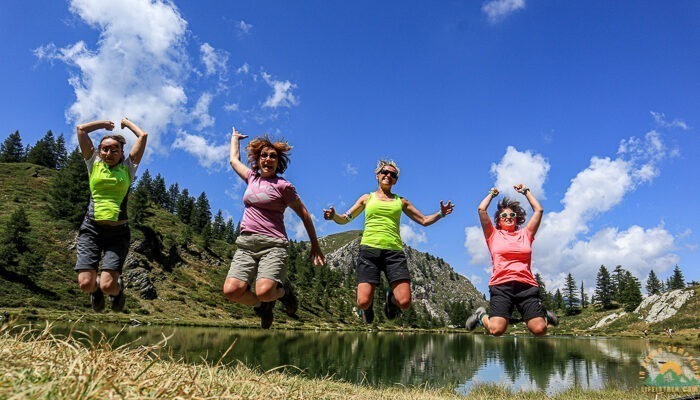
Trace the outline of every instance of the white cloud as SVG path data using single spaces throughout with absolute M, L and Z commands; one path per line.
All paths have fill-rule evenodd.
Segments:
M 654 112 L 656 111 L 650 111 L 651 114 L 655 121 L 658 126 L 666 128 L 678 128 L 684 130 L 689 130 L 690 128 L 687 123 L 682 120 L 678 119 L 674 119 L 672 122 L 668 122 L 664 113 Z
M 238 27 L 239 35 L 246 35 L 250 34 L 251 29 L 252 31 L 253 25 L 249 24 L 242 20 L 236 25 L 237 29 Z
M 204 128 L 213 126 L 215 122 L 215 118 L 209 114 L 209 108 L 212 101 L 213 97 L 210 93 L 204 92 L 200 97 L 194 107 L 191 114 L 193 119 L 198 122 L 197 129 L 201 130 Z
M 424 231 L 420 230 L 416 230 L 417 226 L 414 222 L 409 222 L 409 224 L 400 224 L 400 235 L 403 241 L 410 246 L 414 247 L 421 243 L 426 243 L 428 240 L 427 236 Z
M 525 0 L 492 0 L 484 3 L 481 9 L 487 16 L 490 22 L 494 23 L 500 21 L 517 10 L 525 8 Z
M 238 111 L 239 109 L 239 104 L 235 103 L 231 103 L 229 104 L 225 104 L 224 107 L 225 110 L 231 112 Z
M 184 109 L 187 99 L 183 83 L 189 71 L 189 59 L 184 48 L 187 23 L 170 1 L 126 0 L 118 2 L 107 2 L 99 0 L 73 0 L 70 4 L 70 11 L 101 32 L 96 50 L 89 49 L 87 44 L 82 41 L 60 48 L 52 44 L 41 46 L 33 52 L 39 59 L 60 60 L 75 69 L 68 82 L 73 87 L 76 99 L 66 112 L 67 122 L 74 124 L 99 119 L 110 119 L 117 122 L 125 115 L 149 132 L 149 151 L 160 149 L 161 137 L 167 130 L 167 126 L 178 119 L 178 115 L 187 115 Z M 136 139 L 132 135 L 125 135 L 131 143 Z
M 344 174 L 346 175 L 353 176 L 358 174 L 358 168 L 349 163 L 345 165 L 345 169 Z
M 262 72 L 262 76 L 265 81 L 274 91 L 272 95 L 266 99 L 263 105 L 263 108 L 291 107 L 297 105 L 298 105 L 298 100 L 291 91 L 297 87 L 297 86 L 288 81 L 280 81 L 272 79 L 271 75 L 264 72 Z
M 511 146 L 508 146 L 506 153 L 498 164 L 492 164 L 490 171 L 492 175 L 496 178 L 495 187 L 505 195 L 513 198 L 517 193 L 513 188 L 514 185 L 521 183 L 525 184 L 538 199 L 547 199 L 543 187 L 550 166 L 543 156 L 535 154 L 533 155 L 530 151 L 520 152 Z
M 248 63 L 245 63 L 240 67 L 236 70 L 237 75 L 238 74 L 248 74 L 250 69 L 250 67 Z
M 620 204 L 629 193 L 642 183 L 648 182 L 658 175 L 658 162 L 666 157 L 669 152 L 658 133 L 652 131 L 640 139 L 632 137 L 621 141 L 617 158 L 592 157 L 589 166 L 574 177 L 562 200 L 563 210 L 545 213 L 533 247 L 533 272 L 539 272 L 545 279 L 549 291 L 563 284 L 564 275 L 571 272 L 578 281 L 584 280 L 586 288 L 594 288 L 596 272 L 602 264 L 612 268 L 619 264 L 642 280 L 651 268 L 660 273 L 673 266 L 678 260 L 678 256 L 672 252 L 676 249 L 675 237 L 661 225 L 650 229 L 634 225 L 626 229 L 615 227 L 604 228 L 588 236 L 595 218 Z M 534 173 L 533 183 L 543 184 L 549 167 L 543 157 L 526 152 L 521 152 L 509 147 L 501 161 L 491 167 L 497 182 L 506 182 L 511 177 L 506 174 Z M 471 258 L 471 263 L 489 270 L 491 262 L 480 225 L 465 227 L 465 247 Z
M 214 49 L 211 45 L 205 43 L 200 46 L 201 58 L 202 62 L 205 66 L 206 75 L 211 75 L 217 73 L 217 72 L 222 74 L 227 71 L 227 64 L 229 55 L 226 51 Z
M 180 149 L 196 157 L 201 166 L 207 168 L 219 168 L 225 165 L 229 155 L 229 145 L 225 143 L 220 145 L 210 144 L 204 137 L 193 135 L 183 131 L 177 133 L 177 137 L 171 147 Z

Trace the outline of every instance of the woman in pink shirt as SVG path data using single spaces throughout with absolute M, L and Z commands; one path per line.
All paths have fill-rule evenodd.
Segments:
M 245 207 L 240 226 L 240 234 L 236 241 L 237 248 L 223 287 L 223 293 L 229 301 L 253 306 L 255 312 L 261 319 L 261 328 L 269 329 L 273 320 L 273 308 L 278 299 L 284 304 L 286 313 L 291 316 L 295 315 L 298 307 L 298 302 L 291 285 L 287 279 L 287 248 L 288 242 L 284 221 L 285 208 L 289 207 L 301 218 L 311 242 L 310 255 L 315 265 L 324 265 L 325 260 L 320 248 L 311 216 L 291 183 L 276 174 L 285 172 L 288 165 L 291 146 L 285 142 L 271 142 L 267 136 L 260 137 L 253 140 L 247 145 L 249 167 L 240 161 L 240 140 L 248 137 L 233 129 L 230 148 L 230 164 L 239 177 L 248 183 L 243 198 Z M 255 293 L 250 290 L 254 285 Z
M 541 300 L 539 287 L 531 271 L 532 242 L 539 227 L 543 213 L 543 208 L 528 188 L 520 183 L 513 188 L 525 196 L 534 212 L 527 225 L 523 228 L 527 214 L 518 202 L 504 197 L 498 204 L 498 208 L 494 216 L 495 227 L 491 222 L 487 210 L 491 202 L 500 192 L 493 187 L 479 205 L 478 212 L 484 235 L 492 258 L 493 273 L 489 282 L 490 300 L 490 312 L 488 315 L 483 307 L 479 307 L 466 323 L 466 328 L 472 330 L 481 323 L 492 335 L 499 336 L 506 332 L 514 306 L 518 309 L 529 330 L 536 336 L 545 335 L 548 323 L 555 326 L 559 323 L 555 313 L 545 310 Z

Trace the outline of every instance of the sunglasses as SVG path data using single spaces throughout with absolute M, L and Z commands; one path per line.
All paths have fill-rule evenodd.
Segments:
M 382 169 L 378 172 L 383 175 L 388 175 L 395 179 L 399 178 L 398 177 L 398 174 L 395 172 L 384 169 Z
M 501 213 L 500 216 L 502 218 L 514 218 L 517 214 L 515 212 L 507 213 L 503 212 L 505 213 Z

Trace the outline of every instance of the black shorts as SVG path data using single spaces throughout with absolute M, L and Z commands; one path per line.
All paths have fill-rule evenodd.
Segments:
M 77 246 L 77 260 L 75 268 L 76 271 L 90 270 L 97 270 L 99 265 L 100 259 L 103 258 L 102 266 L 102 270 L 113 270 L 121 273 L 130 245 L 130 230 L 128 224 L 114 226 L 100 225 L 89 219 L 85 219 L 80 227 Z
M 539 287 L 515 281 L 492 286 L 489 286 L 490 296 L 490 304 L 489 317 L 502 317 L 510 320 L 513 310 L 513 306 L 516 306 L 524 322 L 537 317 L 545 317 L 546 312 L 541 300 Z
M 359 254 L 357 270 L 357 283 L 368 283 L 376 285 L 380 284 L 380 272 L 384 272 L 388 280 L 389 284 L 399 281 L 405 280 L 410 281 L 410 277 L 405 253 L 401 250 L 390 250 L 374 248 L 366 245 L 361 245 Z

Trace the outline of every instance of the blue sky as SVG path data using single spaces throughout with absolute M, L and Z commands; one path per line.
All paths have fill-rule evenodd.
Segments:
M 25 144 L 37 141 L 49 129 L 74 141 L 75 124 L 89 120 L 130 118 L 149 131 L 149 148 L 140 169 L 163 174 L 168 184 L 176 182 L 196 196 L 205 190 L 213 207 L 238 221 L 241 217 L 243 185 L 227 164 L 229 137 L 232 125 L 252 137 L 266 132 L 286 139 L 295 147 L 286 177 L 293 182 L 314 217 L 319 235 L 362 227 L 362 218 L 342 227 L 322 220 L 322 209 L 332 204 L 343 212 L 362 194 L 376 189 L 373 170 L 379 157 L 397 160 L 402 174 L 395 189 L 425 213 L 437 212 L 440 199 L 456 202 L 455 213 L 427 229 L 403 219 L 402 236 L 409 245 L 441 257 L 485 292 L 489 274 L 489 262 L 475 207 L 494 184 L 503 191 L 520 181 L 530 186 L 545 208 L 543 224 L 535 242 L 533 269 L 541 273 L 550 289 L 559 286 L 568 272 L 592 291 L 599 266 L 623 265 L 644 282 L 651 268 L 664 279 L 678 263 L 688 279 L 700 280 L 696 203 L 700 194 L 697 183 L 700 116 L 700 1 L 544 1 L 510 0 L 451 2 L 388 1 L 384 2 L 190 1 L 5 1 L 0 3 L 2 95 L 0 107 L 2 138 L 19 129 Z M 291 238 L 305 239 L 299 219 L 290 214 L 287 227 Z

